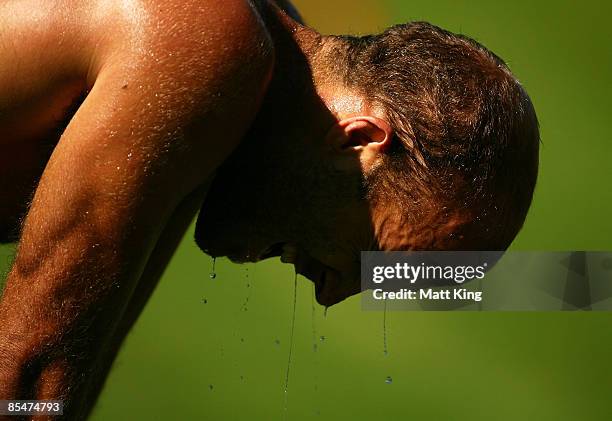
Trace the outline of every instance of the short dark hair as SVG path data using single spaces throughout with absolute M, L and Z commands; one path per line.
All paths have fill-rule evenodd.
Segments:
M 392 209 L 402 221 L 415 229 L 427 229 L 431 234 L 405 247 L 423 249 L 477 249 L 502 250 L 507 248 L 521 228 L 531 202 L 538 171 L 539 128 L 533 105 L 525 91 L 500 58 L 473 39 L 447 31 L 426 22 L 414 22 L 392 27 L 381 34 L 362 37 L 340 37 L 347 49 L 344 77 L 345 85 L 360 91 L 386 114 L 397 138 L 378 166 L 365 176 L 368 197 L 375 207 Z

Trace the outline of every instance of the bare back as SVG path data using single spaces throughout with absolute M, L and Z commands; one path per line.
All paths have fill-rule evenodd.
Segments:
M 205 112 L 206 103 L 222 92 L 206 92 L 206 76 L 214 76 L 216 66 L 204 62 L 206 54 L 214 53 L 214 35 L 231 37 L 233 29 L 225 26 L 238 24 L 254 26 L 259 23 L 250 15 L 249 4 L 244 2 L 220 22 L 215 16 L 219 16 L 222 2 L 206 1 L 191 8 L 179 2 L 163 2 L 163 8 L 156 7 L 155 1 L 107 2 L 86 2 L 78 0 L 60 0 L 40 3 L 32 0 L 10 0 L 0 3 L 0 69 L 0 191 L 0 241 L 16 240 L 19 222 L 23 217 L 47 162 L 70 120 L 98 79 L 100 69 L 114 67 L 126 77 L 115 80 L 113 89 L 152 105 L 154 100 L 159 106 L 159 94 L 171 95 L 200 106 L 200 110 L 185 110 L 192 114 Z M 159 83 L 162 76 L 171 84 L 174 71 L 179 77 L 192 76 L 183 86 L 190 93 L 164 92 Z M 211 166 L 235 146 L 224 143 L 214 147 L 221 153 L 212 160 L 209 148 L 197 163 L 193 153 L 194 165 L 201 166 L 208 158 Z M 129 73 L 139 66 L 148 67 L 153 71 L 133 76 Z M 180 63 L 181 43 L 193 44 L 184 54 L 185 62 Z M 190 31 L 178 32 L 181 18 Z M 243 86 L 226 86 L 227 91 L 241 90 Z M 194 98 L 197 94 L 209 97 L 200 99 L 201 104 Z M 236 59 L 226 56 L 226 63 Z M 158 74 L 154 74 L 155 67 L 159 67 Z M 202 48 L 200 53 L 192 48 Z M 137 111 L 126 109 L 124 113 Z
M 64 129 L 87 89 L 87 61 L 89 55 L 84 48 L 84 33 L 73 26 L 67 17 L 62 17 L 61 11 L 55 10 L 53 2 L 12 1 L 0 2 L 0 87 L 0 182 L 0 242 L 16 240 L 19 222 L 24 215 L 45 166 Z

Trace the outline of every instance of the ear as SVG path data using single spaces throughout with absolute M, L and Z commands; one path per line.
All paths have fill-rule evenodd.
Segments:
M 362 169 L 366 170 L 370 168 L 381 154 L 388 149 L 391 144 L 393 137 L 393 131 L 390 125 L 386 121 L 376 117 L 367 116 L 356 116 L 341 120 L 334 125 L 329 131 L 326 136 L 326 143 L 331 146 L 337 157 L 341 162 L 345 158 L 352 158 L 353 160 L 358 156 Z

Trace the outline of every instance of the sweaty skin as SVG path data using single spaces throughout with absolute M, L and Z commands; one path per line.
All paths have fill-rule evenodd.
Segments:
M 238 144 L 256 114 L 274 66 L 274 47 L 256 7 L 246 0 L 140 0 L 108 1 L 54 0 L 50 1 L 10 0 L 0 2 L 0 242 L 11 242 L 22 225 L 18 250 L 0 305 L 0 399 L 64 399 L 66 419 L 82 419 L 89 413 L 120 343 L 140 312 L 202 200 L 209 177 Z
M 0 242 L 20 241 L 0 306 L 0 399 L 62 399 L 67 419 L 83 419 L 89 413 L 116 352 L 148 298 L 198 208 L 195 242 L 205 253 L 237 262 L 256 261 L 278 256 L 314 283 L 318 303 L 331 306 L 360 291 L 360 255 L 362 250 L 505 250 L 520 228 L 529 206 L 537 173 L 538 122 L 527 94 L 498 57 L 476 42 L 421 21 L 395 26 L 375 36 L 325 36 L 302 24 L 288 0 L 188 0 L 4 0 L 0 2 Z

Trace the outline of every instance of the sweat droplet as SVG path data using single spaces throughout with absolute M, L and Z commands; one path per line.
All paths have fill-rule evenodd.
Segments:
M 326 337 L 324 336 L 320 336 L 320 341 L 322 342 L 326 340 Z
M 216 277 L 215 266 L 216 262 L 216 258 L 213 258 L 212 267 L 212 269 L 209 275 L 210 279 L 215 279 Z
M 386 317 L 387 315 L 387 302 L 385 298 L 384 302 L 383 319 L 383 352 L 384 356 L 388 356 L 387 337 Z
M 277 339 L 274 341 L 275 345 L 280 345 L 280 341 L 281 340 Z
M 247 266 L 246 271 L 246 278 L 247 284 L 246 282 L 246 287 L 248 291 L 246 298 L 241 307 L 241 311 L 245 312 L 248 311 L 248 306 L 251 294 L 251 285 L 249 279 L 249 271 Z
M 289 387 L 290 371 L 292 359 L 292 354 L 294 338 L 295 324 L 296 316 L 297 294 L 297 271 L 294 278 L 293 293 L 293 303 L 292 310 L 291 327 L 289 341 L 289 352 L 287 362 L 286 374 L 285 378 L 284 393 L 283 420 L 287 420 L 288 398 L 288 391 Z
M 311 295 L 311 316 L 312 332 L 311 341 L 314 354 L 315 352 L 314 359 L 313 371 L 314 389 L 315 396 L 318 389 L 317 362 L 317 358 L 316 354 L 318 346 L 316 342 L 316 337 L 317 333 L 316 328 L 315 307 L 314 302 L 315 298 L 315 288 L 314 283 L 311 283 L 312 292 Z
M 311 299 L 311 324 L 312 336 L 311 340 L 313 345 L 313 352 L 316 352 L 317 348 L 316 339 L 316 324 L 314 298 L 315 294 L 315 290 L 314 283 L 312 283 L 311 286 L 312 290 Z
M 213 389 L 213 385 L 211 384 L 210 383 L 209 388 L 212 392 Z
M 385 380 L 386 385 L 387 384 L 391 384 L 393 381 L 392 377 L 391 376 L 387 376 Z

